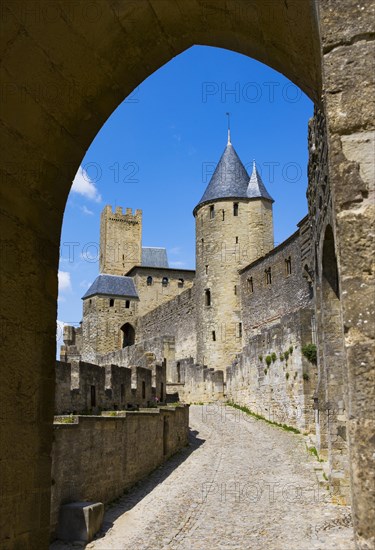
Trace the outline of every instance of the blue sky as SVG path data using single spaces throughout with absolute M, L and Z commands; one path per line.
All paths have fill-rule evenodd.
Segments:
M 195 268 L 194 219 L 191 212 L 205 190 L 211 174 L 225 147 L 227 138 L 227 112 L 231 113 L 231 131 L 232 143 L 249 172 L 253 158 L 268 190 L 275 200 L 274 209 L 275 244 L 280 243 L 296 230 L 296 224 L 307 212 L 306 194 L 307 182 L 307 123 L 313 112 L 313 104 L 302 91 L 282 75 L 251 58 L 223 49 L 195 46 L 176 57 L 145 80 L 112 114 L 94 139 L 81 164 L 85 172 L 79 172 L 67 202 L 61 237 L 58 320 L 64 323 L 79 323 L 82 313 L 81 297 L 98 273 L 99 214 L 106 204 L 143 209 L 143 246 L 166 246 L 171 267 Z M 58 330 L 58 344 L 63 343 Z

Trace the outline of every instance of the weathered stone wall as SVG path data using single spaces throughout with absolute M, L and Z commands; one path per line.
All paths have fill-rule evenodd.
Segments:
M 168 368 L 173 360 L 177 361 L 181 359 L 191 357 L 195 359 L 196 355 L 196 343 L 197 337 L 196 324 L 195 287 L 185 290 L 185 291 L 175 298 L 158 307 L 149 313 L 140 318 L 138 324 L 138 334 L 140 339 L 149 342 L 151 338 L 157 336 L 161 337 L 166 336 L 172 337 L 174 341 L 174 352 L 169 354 L 167 365 L 167 379 L 171 380 L 171 372 Z
M 55 415 L 68 414 L 97 413 L 101 410 L 114 410 L 137 406 L 148 406 L 156 400 L 165 401 L 166 375 L 166 365 L 155 365 L 151 368 L 139 367 L 128 368 L 111 364 L 103 366 L 81 362 L 69 363 L 56 361 L 55 406 Z
M 303 345 L 315 343 L 315 325 L 313 311 L 313 289 L 310 280 L 307 255 L 304 251 L 309 224 L 305 218 L 299 225 L 299 229 L 289 238 L 264 256 L 253 262 L 240 271 L 241 310 L 243 326 L 243 349 L 231 367 L 227 369 L 227 398 L 278 422 L 286 423 L 303 430 L 314 431 L 313 395 L 317 382 L 317 369 L 306 360 L 301 351 Z M 267 359 L 272 357 L 271 363 L 267 365 Z
M 124 215 L 121 207 L 116 207 L 115 212 L 112 211 L 112 207 L 108 205 L 103 209 L 101 214 L 100 231 L 100 263 L 99 265 L 100 273 L 104 273 L 116 275 L 123 275 L 134 266 L 141 264 L 142 248 L 142 211 L 137 209 L 133 215 L 132 208 L 126 208 L 126 212 Z
M 196 264 L 195 295 L 197 314 L 197 362 L 211 368 L 222 369 L 230 365 L 242 348 L 239 279 L 238 270 L 273 248 L 273 233 L 272 204 L 265 200 L 238 200 L 238 215 L 234 215 L 234 201 L 222 200 L 215 203 L 215 217 L 210 216 L 210 205 L 201 206 L 196 213 Z
M 184 293 L 187 289 L 192 287 L 195 275 L 195 271 L 191 270 L 166 269 L 158 268 L 137 267 L 130 271 L 127 275 L 134 278 L 135 284 L 140 301 L 139 301 L 137 313 L 138 317 L 142 317 L 162 304 L 167 302 Z M 152 278 L 152 284 L 147 283 L 148 277 Z M 168 282 L 163 285 L 163 278 Z
M 215 370 L 195 364 L 192 358 L 183 360 L 177 362 L 172 374 L 173 382 L 167 384 L 167 399 L 170 401 L 180 400 L 185 403 L 204 402 L 210 402 L 224 399 L 224 374 L 222 370 Z M 180 377 L 180 382 L 177 381 Z
M 78 416 L 74 417 L 75 423 L 69 424 L 54 424 L 54 439 L 52 451 L 52 491 L 51 514 L 51 533 L 53 537 L 57 524 L 60 504 L 76 501 L 98 501 L 107 503 L 122 495 L 124 491 L 148 474 L 176 452 L 188 444 L 189 407 L 178 406 L 161 408 L 145 412 L 127 412 L 115 417 Z
M 245 347 L 253 335 L 257 334 L 262 327 L 280 322 L 280 318 L 286 314 L 312 305 L 313 289 L 301 255 L 301 233 L 309 223 L 305 218 L 298 230 L 289 238 L 264 256 L 258 259 L 240 271 L 240 289 L 243 330 L 242 342 Z
M 135 330 L 137 314 L 139 304 L 137 300 L 133 299 L 116 297 L 112 298 L 113 302 L 113 306 L 111 306 L 111 296 L 98 296 L 83 300 L 82 338 L 81 359 L 90 362 L 95 362 L 97 354 L 105 354 L 115 350 L 122 349 L 124 334 L 121 328 L 128 322 Z
M 265 324 L 252 336 L 234 364 L 227 369 L 226 397 L 231 401 L 248 407 L 253 411 L 273 421 L 293 426 L 301 430 L 313 433 L 315 429 L 313 406 L 314 391 L 317 383 L 317 367 L 306 359 L 301 352 L 303 346 L 312 342 L 312 328 L 311 323 L 314 312 L 310 309 L 298 309 L 298 310 L 278 318 L 278 320 L 269 325 Z M 267 356 L 271 360 L 268 365 Z

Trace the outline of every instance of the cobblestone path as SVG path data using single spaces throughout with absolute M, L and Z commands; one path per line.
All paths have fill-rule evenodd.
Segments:
M 349 508 L 331 504 L 324 487 L 319 486 L 315 473 L 318 463 L 307 450 L 303 436 L 297 435 L 254 419 L 233 408 L 216 405 L 190 407 L 191 446 L 177 455 L 142 482 L 106 512 L 103 529 L 98 538 L 87 546 L 87 550 L 220 550 L 353 550 L 353 544 Z

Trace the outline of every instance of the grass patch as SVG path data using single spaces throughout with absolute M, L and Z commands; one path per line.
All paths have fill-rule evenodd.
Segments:
M 315 456 L 318 461 L 319 462 L 323 462 L 323 459 L 320 458 L 317 450 L 313 445 L 312 447 L 308 447 L 308 451 L 314 456 Z
M 262 420 L 269 424 L 283 429 L 283 430 L 297 434 L 301 434 L 300 430 L 285 424 L 281 424 L 270 420 L 259 414 L 255 413 L 249 409 L 245 406 L 241 406 L 236 404 L 236 403 L 231 402 L 227 402 L 226 405 L 237 409 L 240 410 L 246 414 L 253 417 L 258 420 Z

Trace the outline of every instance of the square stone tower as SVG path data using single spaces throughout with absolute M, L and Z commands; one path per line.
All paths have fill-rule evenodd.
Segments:
M 117 207 L 113 213 L 111 205 L 106 205 L 101 214 L 100 231 L 100 262 L 99 269 L 101 273 L 116 275 L 123 275 L 136 265 L 141 265 L 142 253 L 142 210 L 136 210 L 134 214 L 131 208 L 127 208 L 124 215 L 122 211 L 122 207 Z

